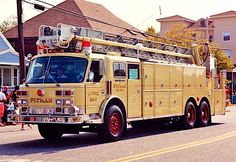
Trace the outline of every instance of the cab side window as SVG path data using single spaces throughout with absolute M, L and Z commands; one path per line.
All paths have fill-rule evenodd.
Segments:
M 114 77 L 117 78 L 125 78 L 126 76 L 126 64 L 124 63 L 114 63 L 113 66 Z
M 140 79 L 139 72 L 139 65 L 137 64 L 129 64 L 128 67 L 128 79 L 132 80 L 136 80 Z
M 101 75 L 99 75 L 99 61 L 92 61 L 90 69 L 90 72 L 89 73 L 93 73 L 93 79 L 92 80 L 88 79 L 89 82 L 100 82 L 103 76 Z M 92 74 L 88 74 L 90 75 Z

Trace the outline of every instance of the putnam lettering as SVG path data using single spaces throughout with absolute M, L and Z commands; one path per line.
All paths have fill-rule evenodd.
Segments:
M 30 98 L 30 103 L 52 103 L 53 101 L 53 99 L 51 98 L 45 98 L 47 99 L 39 98 Z

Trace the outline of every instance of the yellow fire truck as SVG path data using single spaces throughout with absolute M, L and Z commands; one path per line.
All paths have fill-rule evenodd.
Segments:
M 38 51 L 39 54 L 32 58 L 28 74 L 25 82 L 17 92 L 18 97 L 17 102 L 19 110 L 19 114 L 9 115 L 9 120 L 27 123 L 36 124 L 42 137 L 48 140 L 55 140 L 67 133 L 78 133 L 81 131 L 97 131 L 101 138 L 107 141 L 116 141 L 121 139 L 126 131 L 128 122 L 134 127 L 139 126 L 140 122 L 148 120 L 163 119 L 178 119 L 182 127 L 187 129 L 202 126 L 206 126 L 210 124 L 212 115 L 221 114 L 225 114 L 225 72 L 223 71 L 218 75 L 215 74 L 215 67 L 211 64 L 211 73 L 207 76 L 205 67 L 201 65 L 196 45 L 189 49 L 162 43 L 125 37 L 84 28 L 80 28 L 59 23 L 57 27 L 46 26 L 42 25 L 39 30 Z

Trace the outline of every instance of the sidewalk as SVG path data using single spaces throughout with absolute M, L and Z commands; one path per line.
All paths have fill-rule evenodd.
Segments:
M 226 112 L 235 111 L 236 109 L 236 104 L 230 104 L 230 105 L 226 107 Z
M 21 122 L 20 124 L 14 125 L 9 125 L 2 127 L 0 127 L 0 135 L 1 133 L 12 132 L 21 131 L 22 132 L 34 129 L 37 129 L 37 126 L 35 125 L 31 125 L 32 129 L 27 126 L 27 123 L 24 127 L 24 130 L 21 130 Z

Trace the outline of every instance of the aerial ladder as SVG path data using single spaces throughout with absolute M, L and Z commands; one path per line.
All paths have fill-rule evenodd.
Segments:
M 69 25 L 62 24 L 58 24 L 57 27 L 42 25 L 39 31 L 39 39 L 37 43 L 38 47 L 46 47 L 47 50 L 52 50 L 73 51 L 77 50 L 81 48 L 81 41 L 87 41 L 92 43 L 92 51 L 98 53 L 119 52 L 121 53 L 121 56 L 138 58 L 144 60 L 157 60 L 170 62 L 175 63 L 183 63 L 200 65 L 200 58 L 197 50 L 197 46 L 198 45 L 194 44 L 192 49 L 182 47 L 170 44 L 162 43 L 149 40 L 145 39 L 140 39 L 124 36 L 109 33 L 87 28 L 81 27 L 77 27 Z

